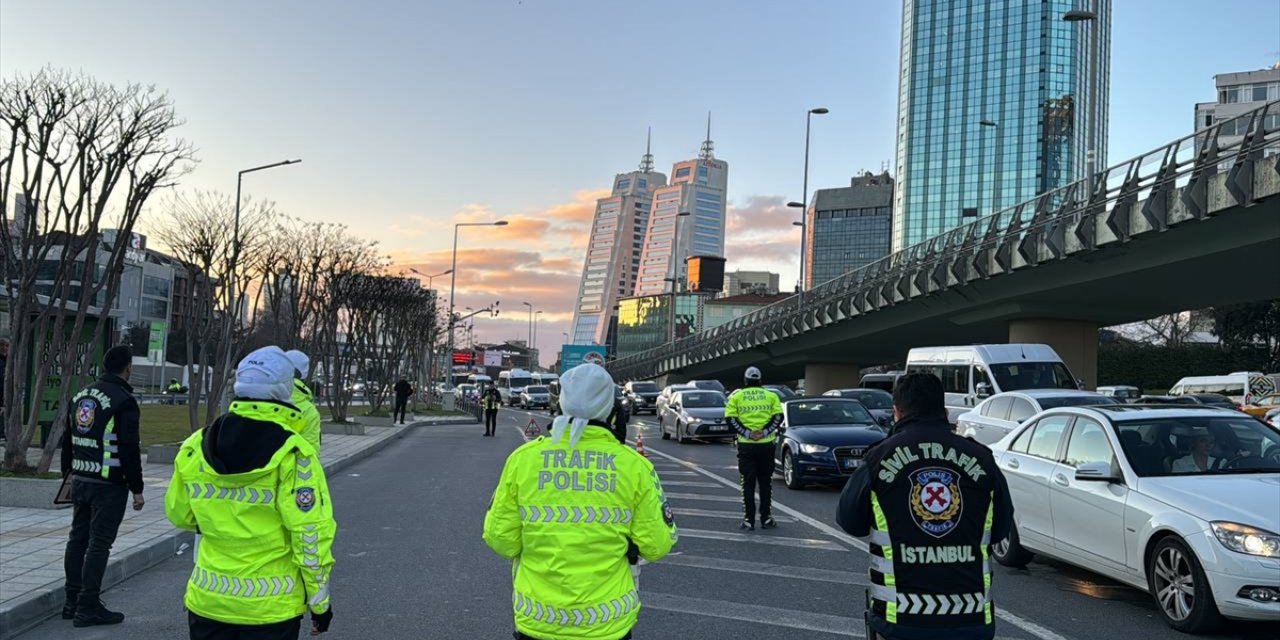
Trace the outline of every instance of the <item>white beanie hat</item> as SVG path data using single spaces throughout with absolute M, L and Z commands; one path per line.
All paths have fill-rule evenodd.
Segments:
M 283 350 L 276 346 L 269 346 L 253 351 L 242 360 L 237 367 L 234 388 L 236 397 L 250 399 L 289 402 L 291 398 L 294 366 Z
M 589 363 L 576 366 L 565 373 L 560 379 L 561 391 L 559 399 L 562 415 L 555 419 L 552 426 L 552 442 L 560 442 L 566 431 L 570 431 L 570 447 L 575 447 L 589 420 L 606 421 L 613 411 L 615 400 L 615 384 L 608 372 L 601 366 Z
M 294 349 L 286 352 L 285 354 L 292 364 L 294 369 L 298 372 L 302 378 L 306 378 L 309 373 L 310 362 L 309 358 L 304 352 Z

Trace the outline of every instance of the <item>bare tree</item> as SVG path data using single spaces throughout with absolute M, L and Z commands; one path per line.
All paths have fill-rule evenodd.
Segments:
M 308 269 L 313 271 L 314 284 L 311 299 L 306 302 L 310 316 L 309 326 L 302 329 L 303 348 L 319 366 L 313 366 L 313 371 L 323 377 L 323 387 L 334 422 L 346 422 L 352 394 L 348 382 L 358 367 L 356 353 L 351 346 L 355 320 L 349 308 L 359 300 L 361 278 L 385 269 L 385 258 L 378 255 L 376 243 L 361 240 L 349 235 L 345 226 L 338 225 L 321 226 L 317 230 L 318 238 L 313 253 L 314 260 L 308 263 Z
M 7 445 L 3 465 L 10 470 L 27 469 L 26 452 L 44 415 L 53 425 L 37 469 L 47 472 L 61 434 L 70 395 L 98 363 L 92 361 L 93 345 L 105 343 L 109 323 L 102 316 L 114 306 L 129 237 L 145 203 L 158 190 L 168 187 L 191 166 L 192 148 L 172 134 L 181 123 L 168 96 L 149 86 L 104 84 L 84 75 L 47 69 L 0 82 L 0 211 L 6 212 L 5 224 L 0 225 L 0 251 L 3 255 L 5 291 L 10 301 L 10 334 L 13 344 L 3 389 Z M 31 385 L 23 377 L 32 368 Z
M 1211 313 L 1198 310 L 1191 310 L 1158 316 L 1138 323 L 1137 330 L 1142 336 L 1142 341 L 1157 343 L 1169 346 L 1180 346 L 1184 344 L 1197 333 L 1211 330 L 1213 325 Z

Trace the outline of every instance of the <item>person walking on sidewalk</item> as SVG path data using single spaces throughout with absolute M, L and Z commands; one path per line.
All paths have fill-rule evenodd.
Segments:
M 485 436 L 491 437 L 495 436 L 498 412 L 501 405 L 501 396 L 494 383 L 490 382 L 489 385 L 483 393 L 482 400 L 485 424 Z
M 413 393 L 413 389 L 409 382 L 404 379 L 400 379 L 394 386 L 395 402 L 393 416 L 393 424 L 398 418 L 399 424 L 405 424 L 405 416 L 408 400 Z
M 614 407 L 613 380 L 598 364 L 582 364 L 564 373 L 561 401 L 564 414 L 554 421 L 551 435 L 539 437 L 521 446 L 508 457 L 484 521 L 483 539 L 498 555 L 514 561 L 512 602 L 517 640 L 563 638 L 586 640 L 629 640 L 642 604 L 627 555 L 631 542 L 644 560 L 655 562 L 668 554 L 678 539 L 677 528 L 654 467 L 646 458 L 616 440 L 607 421 Z
M 321 419 L 319 411 L 315 404 L 313 393 L 304 380 L 309 374 L 310 361 L 306 354 L 298 350 L 290 350 L 285 354 L 292 364 L 294 369 L 294 375 L 291 402 L 299 411 L 301 418 L 292 430 L 303 437 L 314 448 L 318 455 L 321 449 L 322 436 Z
M 336 528 L 325 474 L 314 447 L 290 428 L 301 416 L 291 403 L 295 367 L 279 347 L 266 347 L 250 353 L 237 366 L 234 388 L 235 396 L 228 413 L 186 439 L 179 451 L 165 499 L 166 515 L 173 526 L 202 534 L 195 567 L 186 585 L 185 603 L 191 640 L 297 640 L 303 614 L 310 610 L 311 635 L 327 632 L 331 623 L 330 580 L 334 560 L 332 549 Z
M 744 374 L 744 387 L 731 394 L 728 400 L 725 413 L 726 420 L 737 433 L 736 445 L 745 516 L 739 527 L 744 530 L 754 530 L 756 507 L 755 495 L 758 487 L 760 506 L 759 514 L 762 528 L 774 528 L 776 524 L 771 514 L 771 486 L 774 469 L 774 449 L 778 431 L 783 421 L 782 406 L 778 396 L 761 386 L 763 372 L 755 367 L 749 367 Z
M 73 520 L 64 560 L 66 599 L 62 613 L 63 619 L 73 619 L 76 627 L 117 624 L 124 620 L 124 614 L 108 610 L 100 600 L 101 585 L 111 548 L 116 538 L 131 492 L 133 509 L 141 510 L 144 505 L 139 429 L 140 409 L 128 380 L 131 372 L 132 352 L 130 347 L 122 345 L 108 349 L 102 361 L 104 374 L 94 383 L 73 396 L 62 441 L 61 468 L 63 476 L 72 475 Z

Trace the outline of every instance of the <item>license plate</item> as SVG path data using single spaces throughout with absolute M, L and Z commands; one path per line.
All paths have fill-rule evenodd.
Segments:
M 714 425 L 709 429 L 714 432 L 723 432 L 728 431 L 728 425 Z
M 854 469 L 860 466 L 862 460 L 858 459 L 845 459 L 841 462 L 844 469 Z

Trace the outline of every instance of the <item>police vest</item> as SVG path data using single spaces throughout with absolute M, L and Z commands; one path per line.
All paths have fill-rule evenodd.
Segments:
M 778 396 L 764 387 L 747 387 L 731 393 L 727 403 L 725 415 L 732 425 L 735 420 L 741 425 L 738 435 L 737 442 L 741 444 L 764 444 L 773 443 L 776 439 L 783 409 Z M 749 437 L 751 431 L 763 431 L 765 436 L 758 440 L 753 440 Z
M 484 410 L 495 411 L 499 408 L 500 402 L 500 396 L 495 392 L 486 392 L 484 396 Z
M 994 617 L 989 594 L 991 575 L 988 557 L 992 523 L 995 483 L 993 476 L 999 473 L 989 449 L 940 427 L 912 426 L 881 442 L 869 453 L 865 462 L 872 474 L 871 497 L 874 520 L 870 535 L 870 593 L 872 613 L 890 624 L 931 628 L 991 625 Z
M 118 483 L 125 483 L 119 450 L 119 435 L 116 430 L 116 418 L 127 407 L 136 411 L 136 401 L 127 388 L 113 381 L 101 379 L 77 393 L 72 399 L 68 425 L 72 453 L 71 472 L 79 476 L 103 479 Z

